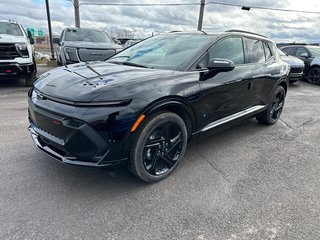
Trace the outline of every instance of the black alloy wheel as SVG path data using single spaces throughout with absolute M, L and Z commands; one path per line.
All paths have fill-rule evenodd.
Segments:
M 270 111 L 270 115 L 273 120 L 276 121 L 278 120 L 282 112 L 284 104 L 285 98 L 285 92 L 283 91 L 278 91 L 274 99 L 273 98 L 272 106 Z
M 258 116 L 257 115 L 257 119 L 260 123 L 270 125 L 274 124 L 280 117 L 283 110 L 286 94 L 284 89 L 282 86 L 278 86 L 274 92 L 272 98 L 271 102 L 269 104 L 267 109 Z
M 154 182 L 159 181 L 165 178 L 177 168 L 184 154 L 187 143 L 187 130 L 184 121 L 176 114 L 168 112 L 163 112 L 157 114 L 148 119 L 141 128 L 133 147 L 131 161 L 131 168 L 134 174 L 146 182 Z
M 308 73 L 308 81 L 309 83 L 316 84 L 320 85 L 320 69 L 319 67 L 315 67 L 311 69 L 310 70 Z

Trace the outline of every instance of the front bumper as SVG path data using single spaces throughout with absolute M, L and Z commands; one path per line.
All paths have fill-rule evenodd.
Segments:
M 97 131 L 84 121 L 52 113 L 37 107 L 29 99 L 29 119 L 30 123 L 29 130 L 36 146 L 45 153 L 57 160 L 63 163 L 74 165 L 92 167 L 110 167 L 120 165 L 129 158 L 123 156 L 123 141 L 108 140 L 103 138 Z
M 23 77 L 29 75 L 30 75 L 35 71 L 35 67 L 33 63 L 25 64 L 14 63 L 6 62 L 8 63 L 0 62 L 0 77 L 11 78 Z
M 303 68 L 294 68 L 292 66 L 289 74 L 289 80 L 290 82 L 293 81 L 301 80 L 303 76 Z

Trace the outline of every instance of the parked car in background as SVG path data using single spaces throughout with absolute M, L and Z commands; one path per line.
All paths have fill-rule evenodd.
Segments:
M 34 55 L 34 48 L 33 46 L 34 40 L 31 36 L 30 32 L 27 34 L 23 28 L 18 22 L 10 20 L 0 20 L 0 78 L 21 78 L 25 79 L 27 86 L 32 86 L 33 82 L 35 79 L 37 70 Z
M 281 60 L 289 64 L 291 68 L 290 71 L 289 75 L 289 79 L 290 83 L 294 83 L 297 81 L 302 79 L 303 75 L 304 68 L 305 66 L 304 61 L 303 61 L 296 57 L 287 55 L 279 49 L 277 49 L 278 52 L 280 56 Z
M 67 28 L 64 29 L 58 42 L 54 41 L 59 45 L 56 48 L 56 52 L 58 60 L 59 65 L 64 65 L 82 62 L 93 61 L 101 61 L 105 60 L 119 51 L 120 51 L 124 48 L 114 42 L 105 31 L 96 30 L 79 28 Z
M 37 63 L 45 64 L 50 60 L 50 56 L 48 54 L 44 54 L 40 52 L 37 52 L 36 50 L 35 54 L 35 58 Z
M 213 130 L 218 130 L 255 116 L 260 123 L 270 125 L 276 123 L 283 110 L 288 84 L 289 65 L 283 62 L 276 53 L 276 46 L 272 41 L 261 35 L 234 30 L 225 33 L 210 35 L 203 32 L 178 32 L 158 35 L 147 39 L 124 50 L 103 62 L 83 63 L 53 70 L 42 75 L 34 85 L 33 90 L 29 92 L 29 108 L 30 132 L 37 147 L 54 158 L 66 164 L 99 167 L 115 166 L 127 163 L 135 175 L 146 182 L 155 182 L 164 179 L 177 168 L 183 157 L 189 140 L 198 134 Z
M 291 46 L 286 46 L 281 48 L 282 51 L 287 54 L 293 56 L 297 57 L 302 60 L 303 60 L 305 64 L 304 75 L 310 83 L 316 84 L 320 84 L 320 47 L 318 46 L 304 45 L 289 45 Z

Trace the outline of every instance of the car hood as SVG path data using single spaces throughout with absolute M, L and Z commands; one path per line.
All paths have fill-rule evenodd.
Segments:
M 298 58 L 297 58 L 293 56 L 281 56 L 281 60 L 287 63 L 292 67 L 297 68 L 303 68 L 305 65 L 303 61 Z
M 26 42 L 26 40 L 24 36 L 15 36 L 7 34 L 0 34 L 0 43 L 13 43 L 22 42 Z
M 167 70 L 151 69 L 114 64 L 103 62 L 87 63 L 81 63 L 57 68 L 41 75 L 34 85 L 36 89 L 45 95 L 64 100 L 75 102 L 92 102 L 105 101 L 126 100 L 136 98 L 142 95 L 142 92 L 150 90 L 168 76 L 175 72 L 171 70 Z
M 90 49 L 90 48 L 95 49 L 122 49 L 123 47 L 117 44 L 113 43 L 106 43 L 92 42 L 74 41 L 65 41 L 64 44 L 65 47 L 85 48 Z

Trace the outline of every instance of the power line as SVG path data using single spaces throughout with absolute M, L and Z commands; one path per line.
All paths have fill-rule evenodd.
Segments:
M 251 6 L 245 6 L 245 7 L 253 9 L 259 9 L 268 10 L 277 11 L 290 12 L 301 13 L 305 13 L 320 14 L 320 12 L 315 11 L 311 11 L 297 10 L 289 9 L 273 8 L 269 7 Z M 206 2 L 206 4 L 220 5 L 227 6 L 240 7 L 244 7 L 244 5 L 236 4 L 230 4 L 226 3 L 216 2 L 210 1 L 212 2 Z
M 116 6 L 137 7 L 148 7 L 169 6 L 196 6 L 201 4 L 199 2 L 187 3 L 155 3 L 157 4 L 149 3 L 112 3 L 92 2 L 82 2 L 78 4 L 81 5 L 95 5 Z M 269 7 L 253 6 L 246 6 L 239 4 L 233 4 L 211 1 L 209 1 L 204 4 L 213 5 L 231 6 L 234 7 L 245 7 L 249 9 L 258 9 L 276 11 L 288 12 L 301 13 L 320 14 L 320 12 L 318 11 L 311 11 L 297 10 L 291 9 L 273 8 Z
M 162 6 L 178 6 L 195 5 L 200 5 L 200 3 L 158 3 L 154 4 L 150 3 L 111 3 L 87 2 L 81 2 L 80 5 L 97 5 L 114 6 L 120 6 L 135 7 L 139 7 Z

